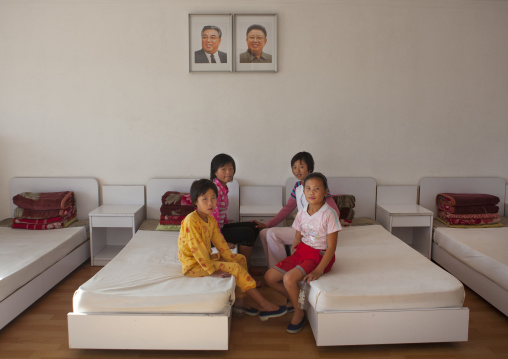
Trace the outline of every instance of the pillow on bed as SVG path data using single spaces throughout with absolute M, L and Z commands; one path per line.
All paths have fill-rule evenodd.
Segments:
M 350 195 L 344 194 L 346 195 L 331 195 L 338 208 L 340 212 L 340 216 L 339 216 L 341 224 L 344 227 L 350 226 L 354 218 L 355 213 L 354 209 L 356 200 L 354 195 Z

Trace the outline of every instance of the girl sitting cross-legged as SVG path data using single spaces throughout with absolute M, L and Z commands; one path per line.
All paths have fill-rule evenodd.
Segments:
M 296 230 L 296 234 L 292 247 L 292 254 L 267 271 L 265 275 L 266 285 L 272 288 L 290 300 L 293 306 L 286 309 L 294 309 L 294 313 L 291 321 L 287 328 L 288 333 L 299 333 L 306 321 L 304 310 L 298 307 L 299 287 L 298 282 L 302 280 L 307 283 L 318 279 L 323 273 L 327 273 L 331 268 L 335 260 L 335 254 L 338 232 L 341 228 L 338 213 L 326 204 L 327 178 L 320 173 L 311 173 L 305 179 L 303 183 L 304 192 L 308 205 L 298 212 L 293 225 Z
M 233 254 L 220 231 L 216 221 L 211 215 L 216 206 L 217 198 L 217 187 L 212 181 L 204 179 L 193 182 L 190 191 L 191 201 L 197 209 L 183 219 L 178 241 L 179 257 L 182 264 L 182 271 L 186 276 L 193 277 L 209 276 L 223 278 L 234 276 L 236 281 L 236 294 L 238 309 L 249 315 L 259 315 L 261 320 L 284 315 L 287 310 L 285 306 L 279 306 L 265 299 L 256 288 L 256 283 L 247 270 L 247 263 L 245 257 L 240 254 Z M 245 308 L 243 304 L 244 293 L 257 304 L 258 308 Z M 219 253 L 212 253 L 212 242 Z

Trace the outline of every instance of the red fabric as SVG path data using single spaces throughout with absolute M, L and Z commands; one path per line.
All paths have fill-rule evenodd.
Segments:
M 185 218 L 187 216 L 171 216 L 167 215 L 165 216 L 161 215 L 160 220 L 160 224 L 163 225 L 181 225 L 181 223 Z
M 468 206 L 452 206 L 441 201 L 437 203 L 438 210 L 446 211 L 450 213 L 461 214 L 470 214 L 489 213 L 491 214 L 498 213 L 499 207 L 495 205 Z
M 14 216 L 15 218 L 36 219 L 44 219 L 64 216 L 68 215 L 73 210 L 74 206 L 71 206 L 64 209 L 44 210 L 37 210 L 25 209 L 18 207 L 15 209 Z
M 43 193 L 29 192 L 24 192 L 17 195 L 13 197 L 13 202 L 15 205 L 24 209 L 39 210 L 64 209 L 72 205 L 74 195 L 72 191 L 65 191 L 63 192 L 47 192 Z
M 73 207 L 73 210 L 68 214 L 64 216 L 60 216 L 56 217 L 40 219 L 24 218 L 15 218 L 13 219 L 13 223 L 20 224 L 48 224 L 53 223 L 60 222 L 64 223 L 77 216 L 77 211 L 75 207 Z
M 75 221 L 76 221 L 76 216 L 75 216 L 64 222 L 57 222 L 45 224 L 37 224 L 21 223 L 17 223 L 13 222 L 11 226 L 12 228 L 21 229 L 38 230 L 59 229 L 63 228 Z
M 185 216 L 193 212 L 196 209 L 192 206 L 187 206 L 175 205 L 163 204 L 160 209 L 161 216 Z
M 465 193 L 440 193 L 437 197 L 437 203 L 441 201 L 451 206 L 474 206 L 493 205 L 497 205 L 500 200 L 497 196 L 487 194 Z
M 305 272 L 307 274 L 311 273 L 319 264 L 322 258 L 322 251 L 311 247 L 302 242 L 303 243 L 298 244 L 294 252 L 291 256 L 287 257 L 276 265 L 276 267 L 280 268 L 283 272 L 287 272 L 294 268 L 298 266 L 302 268 Z M 330 271 L 335 261 L 335 255 L 334 255 L 327 266 L 324 270 L 324 274 Z
M 438 215 L 440 218 L 447 219 L 460 219 L 464 220 L 479 219 L 498 219 L 500 218 L 498 214 L 496 213 L 489 213 L 467 214 L 456 214 L 445 211 L 438 210 Z
M 162 204 L 174 205 L 185 206 L 193 206 L 189 193 L 184 193 L 171 191 L 167 191 L 162 197 Z

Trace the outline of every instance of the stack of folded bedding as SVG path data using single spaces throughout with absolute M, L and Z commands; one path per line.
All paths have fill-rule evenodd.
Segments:
M 64 228 L 77 221 L 77 212 L 74 192 L 70 191 L 64 191 L 62 192 L 47 192 L 43 193 L 29 192 L 23 192 L 13 197 L 13 202 L 17 207 L 14 212 L 14 216 L 11 228 L 39 230 L 54 229 Z
M 501 219 L 498 213 L 499 209 L 497 205 L 501 199 L 496 196 L 485 194 L 457 193 L 439 193 L 436 198 L 436 203 L 438 211 L 438 220 L 450 226 L 463 227 L 497 227 L 502 226 Z
M 156 229 L 160 231 L 168 230 L 176 231 L 180 230 L 181 223 L 188 214 L 194 211 L 194 207 L 191 201 L 190 195 L 191 194 L 171 191 L 167 191 L 162 197 L 162 204 L 160 210 L 160 222 Z
M 355 214 L 355 210 L 354 209 L 356 200 L 354 195 L 350 195 L 344 194 L 346 195 L 333 195 L 332 197 L 337 206 L 339 210 L 339 217 L 341 226 L 346 227 L 352 225 Z

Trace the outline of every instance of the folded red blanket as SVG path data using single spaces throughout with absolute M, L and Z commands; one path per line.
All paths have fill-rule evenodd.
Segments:
M 15 218 L 14 217 L 13 222 L 17 224 L 48 224 L 53 223 L 60 222 L 64 223 L 77 216 L 77 211 L 76 207 L 72 207 L 72 211 L 64 216 L 60 216 L 48 218 L 39 219 L 27 218 Z
M 29 192 L 24 192 L 17 195 L 13 197 L 13 203 L 17 206 L 25 209 L 40 210 L 60 209 L 64 209 L 72 205 L 74 195 L 72 191 L 66 191 L 62 192 L 47 192 L 43 193 Z
M 184 193 L 171 191 L 167 191 L 162 197 L 162 204 L 174 205 L 187 206 L 193 206 L 189 193 Z
M 438 210 L 438 215 L 440 218 L 447 219 L 461 219 L 465 220 L 476 219 L 500 219 L 499 214 L 495 213 L 490 213 L 468 214 L 456 214 L 445 211 Z
M 163 225 L 180 225 L 183 220 L 184 220 L 186 216 L 177 216 L 167 215 L 165 216 L 161 215 L 160 220 L 160 224 Z
M 486 219 L 480 219 L 482 218 L 476 219 L 469 219 L 447 218 L 443 218 L 439 215 L 439 219 L 445 223 L 451 225 L 456 225 L 475 226 L 488 225 L 501 223 L 501 221 L 500 217 L 496 218 Z
M 439 203 L 440 200 L 452 206 L 470 206 L 493 205 L 497 205 L 500 201 L 499 197 L 487 194 L 465 193 L 441 193 L 437 195 L 436 203 Z
M 469 206 L 452 206 L 444 202 L 440 201 L 437 206 L 439 210 L 446 211 L 450 213 L 461 214 L 468 214 L 489 213 L 498 213 L 500 207 L 493 205 Z
M 76 216 L 74 216 L 74 217 L 65 222 L 59 222 L 44 224 L 37 224 L 21 223 L 17 223 L 13 222 L 11 226 L 12 228 L 21 229 L 38 230 L 59 229 L 68 227 L 70 225 L 78 220 Z
M 45 219 L 64 216 L 70 214 L 75 207 L 74 205 L 64 209 L 44 210 L 34 210 L 21 208 L 19 207 L 15 208 L 14 214 L 14 218 L 37 219 Z
M 170 216 L 185 216 L 190 213 L 191 213 L 196 209 L 192 206 L 172 205 L 167 204 L 163 204 L 160 209 L 161 216 L 169 215 Z

